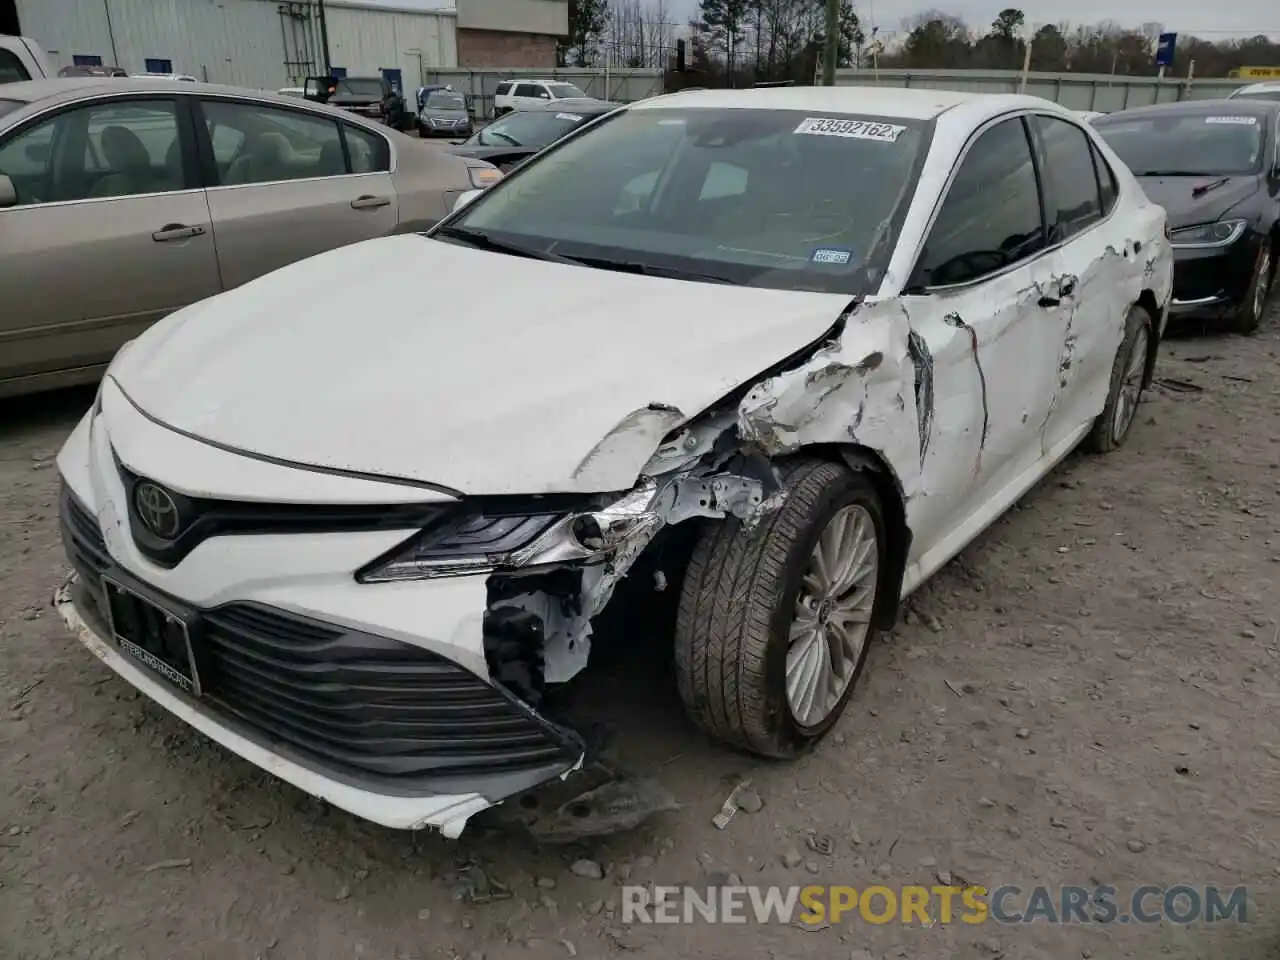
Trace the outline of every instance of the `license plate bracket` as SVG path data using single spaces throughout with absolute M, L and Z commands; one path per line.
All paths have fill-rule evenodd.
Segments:
M 107 576 L 103 576 L 102 584 L 107 603 L 107 615 L 113 639 L 120 649 L 187 694 L 198 697 L 202 694 L 191 635 L 195 620 Z

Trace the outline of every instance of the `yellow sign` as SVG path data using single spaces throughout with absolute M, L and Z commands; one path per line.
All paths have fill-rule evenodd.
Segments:
M 1257 79 L 1280 79 L 1280 67 L 1242 67 L 1235 71 L 1240 78 Z

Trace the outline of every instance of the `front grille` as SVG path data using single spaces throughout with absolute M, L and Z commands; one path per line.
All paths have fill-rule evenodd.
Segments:
M 525 770 L 577 759 L 577 745 L 519 701 L 447 659 L 405 643 L 368 634 L 346 631 L 254 604 L 237 603 L 210 611 L 204 618 L 202 680 L 210 700 L 273 737 L 348 770 L 382 777 L 407 778 Z
M 101 612 L 105 610 L 105 599 L 101 591 L 100 577 L 110 563 L 110 558 L 97 520 L 63 482 L 60 501 L 60 523 L 63 546 L 68 560 L 84 584 L 89 598 Z
M 438 782 L 452 778 L 527 777 L 529 787 L 578 759 L 582 745 L 575 735 L 546 721 L 523 702 L 444 657 L 400 641 L 341 628 L 255 603 L 236 602 L 203 612 L 193 639 L 205 702 L 227 718 L 298 754 L 298 759 L 345 779 L 377 779 L 413 791 L 416 781 Z M 61 514 L 63 545 L 99 624 L 106 621 L 100 577 L 112 564 L 95 518 L 64 485 Z

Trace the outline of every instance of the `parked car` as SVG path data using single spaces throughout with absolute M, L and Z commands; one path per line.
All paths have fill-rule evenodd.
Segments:
M 563 100 L 507 114 L 482 128 L 463 143 L 449 148 L 454 154 L 485 160 L 506 171 L 583 125 L 618 108 L 619 104 L 587 98 L 576 100 Z
M 458 137 L 471 137 L 473 130 L 473 124 L 465 97 L 450 90 L 438 89 L 427 94 L 417 120 L 417 128 L 421 137 L 428 138 L 443 136 Z
M 58 77 L 109 77 L 124 78 L 130 76 L 124 68 L 112 65 L 72 65 L 61 68 L 58 72 Z
M 0 304 L 0 396 L 95 380 L 118 347 L 165 314 L 305 257 L 363 239 L 428 228 L 448 212 L 459 193 L 501 176 L 489 164 L 448 156 L 367 120 L 297 100 L 239 89 L 164 80 L 76 78 L 9 84 L 0 93 Z
M 1040 98 L 916 89 L 798 87 L 674 94 L 632 104 L 558 144 L 464 205 L 429 235 L 381 239 L 309 259 L 171 316 L 120 351 L 94 405 L 60 451 L 63 539 L 76 574 L 54 601 L 71 630 L 127 682 L 228 749 L 330 803 L 393 828 L 435 827 L 454 837 L 477 811 L 577 769 L 585 743 L 545 694 L 587 667 L 596 624 L 645 616 L 661 583 L 681 597 L 672 635 L 642 635 L 674 646 L 679 689 L 694 719 L 718 738 L 768 757 L 795 757 L 824 736 L 848 703 L 875 630 L 893 625 L 901 602 L 1082 442 L 1102 452 L 1124 443 L 1157 354 L 1173 271 L 1164 218 L 1109 147 L 1068 111 Z M 468 292 L 444 299 L 399 282 L 406 271 Z M 623 201 L 649 183 L 640 206 Z
M 1216 320 L 1241 333 L 1254 333 L 1263 317 L 1276 272 L 1276 254 L 1280 241 L 1280 157 L 1277 142 L 1280 102 L 1239 98 L 1215 101 L 1197 100 L 1128 110 L 1094 121 L 1095 128 L 1132 170 L 1148 196 L 1168 211 L 1176 264 L 1171 313 Z
M 144 73 L 131 75 L 135 78 L 142 79 L 163 79 L 187 82 L 198 82 L 196 77 L 192 75 L 179 73 Z
M 509 112 L 543 106 L 545 102 L 568 99 L 581 100 L 588 96 L 574 84 L 556 80 L 540 79 L 513 79 L 500 82 L 495 90 L 494 105 L 494 116 L 499 117 Z
M 1267 81 L 1246 85 L 1236 89 L 1229 94 L 1228 99 L 1258 99 L 1276 101 L 1280 101 L 1280 81 Z
M 0 84 L 4 84 L 45 78 L 53 75 L 47 56 L 39 44 L 29 38 L 6 35 L 0 35 Z
M 365 77 L 345 77 L 336 80 L 324 102 L 334 107 L 381 121 L 396 130 L 407 130 L 412 124 L 412 118 L 407 110 L 403 96 L 385 77 L 369 76 Z

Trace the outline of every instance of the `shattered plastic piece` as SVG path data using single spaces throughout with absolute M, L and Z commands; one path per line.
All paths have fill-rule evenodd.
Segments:
M 719 830 L 724 830 L 730 823 L 739 808 L 738 800 L 743 793 L 751 787 L 751 780 L 745 780 L 736 785 L 724 801 L 721 810 L 712 818 L 713 825 Z
M 656 814 L 678 810 L 681 804 L 655 780 L 624 778 L 612 780 L 579 795 L 561 805 L 550 818 L 529 823 L 529 830 L 538 840 L 551 843 L 569 843 L 583 838 L 603 836 L 636 828 Z

